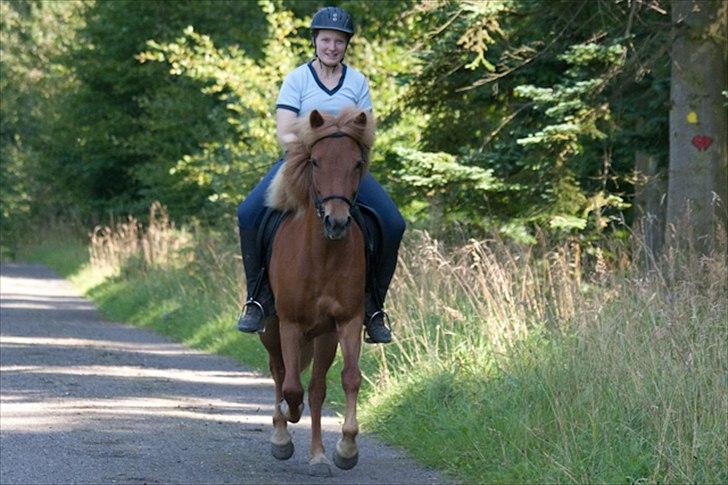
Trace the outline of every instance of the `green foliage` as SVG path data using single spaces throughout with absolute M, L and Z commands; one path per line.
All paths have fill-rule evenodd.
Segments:
M 82 22 L 81 15 L 85 2 L 47 2 L 18 0 L 0 2 L 0 129 L 0 224 L 2 231 L 1 252 L 9 251 L 25 228 L 26 222 L 38 214 L 51 218 L 67 210 L 68 195 L 51 160 L 55 154 L 54 133 L 51 123 L 58 117 L 62 107 L 60 100 L 66 91 L 73 89 L 74 82 L 68 70 L 57 59 L 73 41 L 76 29 Z
M 466 221 L 477 221 L 480 214 L 487 210 L 487 194 L 503 189 L 504 184 L 493 176 L 493 170 L 460 164 L 454 155 L 443 152 L 424 152 L 403 147 L 398 147 L 393 150 L 399 158 L 401 164 L 397 173 L 399 180 L 410 192 L 410 197 L 406 198 L 409 202 L 400 207 L 410 220 L 425 221 L 425 226 L 434 227 L 443 224 L 447 227 Z
M 725 316 L 728 310 L 725 247 L 719 247 L 708 257 L 688 249 L 658 258 L 612 246 L 617 261 L 631 257 L 631 266 L 611 265 L 597 252 L 592 264 L 576 244 L 563 243 L 554 248 L 517 246 L 497 240 L 472 241 L 452 253 L 423 235 L 421 241 L 405 240 L 389 303 L 395 323 L 395 341 L 382 350 L 382 377 L 372 398 L 362 405 L 362 422 L 394 445 L 407 447 L 416 458 L 436 468 L 444 468 L 466 483 L 507 483 L 724 482 L 728 474 L 725 405 L 728 394 L 728 343 Z M 576 221 L 560 220 L 567 228 Z M 650 273 L 641 268 L 650 260 Z
M 496 231 L 522 241 L 533 241 L 536 225 L 562 235 L 596 238 L 629 219 L 635 153 L 653 153 L 662 164 L 667 150 L 667 110 L 669 70 L 667 40 L 668 4 L 552 1 L 547 7 L 531 1 L 381 1 L 375 9 L 354 0 L 338 2 L 354 14 L 358 27 L 345 60 L 368 76 L 379 127 L 371 168 L 413 224 L 443 236 L 457 227 L 476 237 Z M 3 222 L 47 212 L 40 206 L 71 207 L 97 222 L 106 212 L 143 214 L 153 200 L 163 201 L 174 219 L 216 221 L 233 215 L 235 206 L 281 154 L 275 140 L 274 103 L 283 75 L 311 56 L 309 16 L 326 2 L 298 1 L 88 2 L 3 2 L 2 135 Z
M 422 139 L 424 149 L 453 154 L 460 165 L 478 167 L 503 182 L 484 194 L 463 188 L 471 197 L 464 196 L 455 210 L 479 214 L 467 221 L 482 229 L 500 228 L 505 234 L 527 234 L 532 224 L 595 235 L 623 220 L 623 213 L 629 206 L 631 172 L 636 151 L 654 152 L 661 159 L 666 153 L 667 98 L 666 35 L 663 24 L 669 19 L 659 8 L 645 10 L 637 3 L 630 10 L 620 3 L 596 2 L 553 2 L 546 8 L 536 2 L 441 2 L 431 2 L 412 15 L 428 42 L 417 51 L 422 66 L 408 93 L 408 99 L 430 115 Z M 636 103 L 637 97 L 647 98 L 649 102 Z M 483 205 L 483 194 L 490 203 Z
M 114 1 L 93 3 L 86 14 L 86 24 L 79 32 L 80 42 L 68 54 L 66 61 L 80 81 L 80 86 L 73 94 L 73 107 L 65 114 L 76 122 L 69 130 L 79 143 L 66 145 L 66 150 L 73 149 L 75 179 L 82 197 L 89 198 L 93 209 L 141 213 L 157 198 L 168 204 L 175 218 L 204 211 L 205 201 L 210 194 L 171 169 L 182 156 L 195 152 L 211 138 L 225 137 L 229 129 L 219 114 L 225 107 L 217 100 L 205 95 L 199 83 L 170 78 L 161 64 L 139 62 L 137 55 L 145 49 L 148 40 L 169 41 L 177 37 L 186 26 L 193 24 L 223 45 L 243 42 L 254 55 L 259 55 L 260 11 L 236 1 L 155 2 Z
M 277 10 L 272 2 L 261 2 L 261 10 L 266 13 L 268 32 L 263 43 L 260 61 L 254 59 L 243 49 L 237 46 L 218 49 L 209 36 L 198 34 L 191 25 L 184 30 L 184 36 L 164 44 L 149 40 L 147 49 L 137 57 L 142 63 L 153 61 L 166 63 L 171 75 L 193 80 L 203 86 L 201 93 L 215 97 L 224 108 L 210 113 L 218 123 L 228 125 L 224 137 L 208 137 L 199 151 L 188 153 L 180 158 L 170 172 L 197 186 L 208 195 L 207 202 L 213 214 L 232 213 L 232 208 L 273 163 L 278 149 L 275 134 L 274 101 L 284 76 L 300 62 L 309 43 L 295 34 L 304 24 L 287 11 Z

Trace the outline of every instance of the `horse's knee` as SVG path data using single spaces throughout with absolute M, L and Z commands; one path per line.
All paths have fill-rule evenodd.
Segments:
M 361 373 L 358 367 L 350 366 L 352 367 L 345 367 L 342 373 L 342 386 L 345 392 L 355 392 L 359 390 L 361 383 L 362 378 Z

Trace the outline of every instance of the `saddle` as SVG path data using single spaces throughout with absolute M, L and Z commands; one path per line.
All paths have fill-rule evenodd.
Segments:
M 381 219 L 374 209 L 358 202 L 350 209 L 350 214 L 363 233 L 365 246 L 366 270 L 366 292 L 372 292 L 376 302 L 382 302 L 378 294 L 375 276 L 375 271 L 379 264 L 378 257 L 381 252 L 382 240 Z M 273 242 L 278 229 L 282 221 L 292 213 L 286 212 L 268 207 L 265 212 L 258 232 L 257 241 L 258 254 L 262 256 L 262 264 L 261 279 L 267 282 L 267 272 L 271 259 Z M 275 306 L 271 305 L 271 314 L 275 315 Z

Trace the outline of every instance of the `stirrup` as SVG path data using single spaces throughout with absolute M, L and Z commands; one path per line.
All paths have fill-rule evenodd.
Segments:
M 264 320 L 265 316 L 265 312 L 262 304 L 252 298 L 249 298 L 244 305 L 243 311 L 238 320 L 238 330 L 245 333 L 264 333 L 265 329 Z M 248 316 L 249 308 L 257 308 L 260 313 L 260 318 L 257 322 L 257 326 L 248 325 L 244 325 L 244 323 L 250 323 L 250 321 L 256 322 L 255 317 L 251 316 L 248 322 L 244 322 L 247 316 Z
M 253 305 L 257 306 L 263 316 L 265 316 L 265 311 L 261 303 L 260 303 L 251 297 L 246 301 L 244 305 L 244 309 L 246 309 L 249 305 Z
M 367 320 L 364 325 L 366 329 L 366 335 L 364 339 L 366 343 L 383 343 L 385 344 L 391 342 L 391 323 L 388 314 L 383 310 L 378 310 L 371 315 Z M 373 340 L 369 334 L 369 326 L 374 319 L 380 315 L 381 313 L 382 319 L 382 327 L 384 327 L 390 335 L 390 339 L 387 341 L 379 341 Z

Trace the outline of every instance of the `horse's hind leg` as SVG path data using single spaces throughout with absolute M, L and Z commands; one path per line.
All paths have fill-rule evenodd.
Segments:
M 282 386 L 285 374 L 285 370 L 280 346 L 278 322 L 270 321 L 266 326 L 266 332 L 261 335 L 261 340 L 269 353 L 269 368 L 275 384 L 275 399 L 273 419 L 274 432 L 270 439 L 271 445 L 271 452 L 276 459 L 283 460 L 289 459 L 294 454 L 294 447 L 291 436 L 287 429 L 287 421 L 285 417 L 281 412 L 279 404 L 282 399 Z
M 358 433 L 358 424 L 356 414 L 357 399 L 361 381 L 361 374 L 358 363 L 361 346 L 361 323 L 363 314 L 337 327 L 339 342 L 341 346 L 344 365 L 341 376 L 343 389 L 345 393 L 346 405 L 345 419 L 342 428 L 342 437 L 337 443 L 333 457 L 335 465 L 342 469 L 351 469 L 358 463 L 358 450 L 356 442 L 356 437 Z
M 308 397 L 311 416 L 311 443 L 309 452 L 311 469 L 312 474 L 318 476 L 329 476 L 331 472 L 331 462 L 326 458 L 321 433 L 321 415 L 322 407 L 326 394 L 326 375 L 336 355 L 337 337 L 335 333 L 331 332 L 320 335 L 314 340 L 314 358 Z

